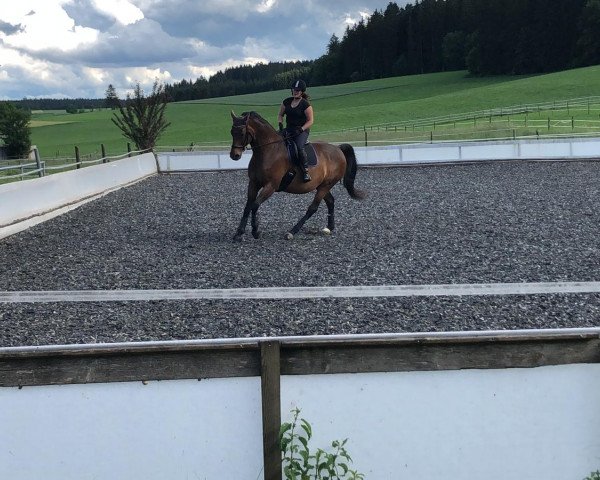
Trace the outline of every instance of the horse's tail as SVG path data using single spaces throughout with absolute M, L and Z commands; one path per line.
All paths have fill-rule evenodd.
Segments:
M 364 199 L 366 196 L 366 192 L 355 188 L 354 184 L 357 171 L 357 163 L 355 153 L 353 147 L 349 144 L 341 144 L 339 147 L 342 151 L 346 159 L 347 165 L 343 180 L 343 184 L 349 194 L 353 199 L 360 200 Z

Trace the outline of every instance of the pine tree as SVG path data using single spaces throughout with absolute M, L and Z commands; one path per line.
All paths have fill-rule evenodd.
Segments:
M 114 110 L 115 109 L 120 107 L 120 101 L 117 95 L 116 90 L 112 84 L 109 84 L 106 90 L 105 95 L 105 106 Z

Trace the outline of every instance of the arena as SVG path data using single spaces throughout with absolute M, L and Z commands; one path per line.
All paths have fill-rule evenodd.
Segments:
M 350 198 L 340 184 L 332 190 L 336 200 L 336 230 L 329 236 L 319 230 L 327 224 L 324 203 L 293 241 L 283 237 L 305 210 L 313 197 L 276 194 L 259 210 L 262 236 L 256 241 L 248 232 L 241 243 L 231 242 L 245 203 L 246 171 L 232 171 L 158 175 L 109 194 L 61 216 L 0 241 L 0 289 L 4 294 L 34 291 L 62 292 L 62 301 L 4 302 L 0 305 L 0 347 L 274 336 L 564 328 L 600 326 L 600 298 L 597 285 L 600 256 L 598 233 L 600 222 L 600 163 L 593 161 L 518 161 L 454 165 L 359 168 L 355 186 L 369 193 L 361 203 Z M 435 286 L 436 295 L 360 296 L 349 290 L 343 296 L 292 298 L 277 295 L 277 288 L 393 286 L 425 286 Z M 186 290 L 209 291 L 213 289 L 264 289 L 262 298 L 159 299 L 150 294 L 157 290 Z M 82 302 L 68 296 L 71 291 L 150 291 L 146 300 L 113 300 L 99 296 Z M 514 286 L 540 283 L 557 284 L 552 293 L 522 293 Z M 587 281 L 591 287 L 584 293 L 572 293 L 564 286 Z M 483 294 L 487 285 L 510 284 L 503 293 Z M 446 285 L 478 286 L 457 293 Z

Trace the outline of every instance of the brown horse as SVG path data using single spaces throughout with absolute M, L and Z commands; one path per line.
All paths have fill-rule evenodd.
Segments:
M 257 212 L 260 206 L 264 202 L 283 185 L 282 180 L 287 173 L 297 167 L 291 163 L 283 137 L 265 120 L 255 112 L 244 112 L 239 118 L 231 111 L 233 122 L 231 133 L 233 139 L 230 154 L 231 159 L 238 160 L 249 143 L 253 152 L 248 168 L 249 179 L 246 205 L 233 241 L 240 241 L 245 230 L 249 215 L 252 214 L 252 236 L 259 239 L 259 224 Z M 334 198 L 330 190 L 341 179 L 345 188 L 353 199 L 362 200 L 366 194 L 354 187 L 357 165 L 353 147 L 347 143 L 337 146 L 322 142 L 313 142 L 318 161 L 316 165 L 310 169 L 311 181 L 304 183 L 300 173 L 282 190 L 288 193 L 303 194 L 316 190 L 315 196 L 304 215 L 286 235 L 286 239 L 292 239 L 310 217 L 316 212 L 321 201 L 325 200 L 328 210 L 327 228 L 323 229 L 323 233 L 331 233 L 335 228 L 334 213 Z

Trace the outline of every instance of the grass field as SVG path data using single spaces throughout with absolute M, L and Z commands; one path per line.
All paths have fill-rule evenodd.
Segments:
M 432 135 L 438 139 L 450 138 L 450 131 L 459 138 L 477 138 L 496 137 L 501 125 L 505 135 L 518 134 L 548 133 L 547 124 L 551 122 L 551 132 L 583 132 L 600 131 L 594 122 L 599 120 L 600 98 L 591 107 L 576 109 L 549 109 L 525 115 L 489 119 L 486 123 L 483 118 L 465 122 L 428 123 L 410 128 L 424 119 L 482 111 L 488 109 L 596 96 L 600 96 L 600 65 L 545 75 L 530 76 L 470 77 L 464 72 L 450 72 L 390 78 L 331 86 L 309 88 L 315 111 L 315 124 L 310 138 L 323 140 L 362 142 L 366 129 L 370 141 L 428 141 Z M 237 112 L 254 110 L 276 125 L 278 106 L 283 98 L 289 94 L 287 90 L 280 91 L 168 104 L 166 116 L 172 124 L 160 139 L 158 146 L 163 149 L 187 147 L 192 143 L 208 148 L 230 144 L 230 110 Z M 92 112 L 69 114 L 54 111 L 34 114 L 32 118 L 32 143 L 37 145 L 43 158 L 73 157 L 75 144 L 83 155 L 100 155 L 100 144 L 104 144 L 108 155 L 120 154 L 126 151 L 126 140 L 111 120 L 112 110 L 97 110 Z

